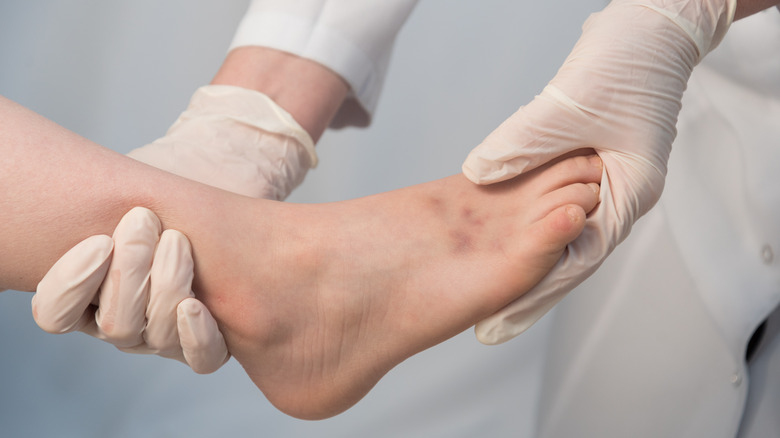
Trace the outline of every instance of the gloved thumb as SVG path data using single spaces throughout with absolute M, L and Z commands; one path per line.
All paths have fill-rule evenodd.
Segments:
M 177 309 L 178 323 L 178 331 L 184 356 L 187 363 L 196 373 L 203 374 L 212 373 L 222 366 L 230 358 L 225 341 L 214 319 L 204 304 L 194 298 L 187 298 L 180 303 Z
M 569 152 L 596 146 L 584 140 L 590 138 L 587 132 L 582 132 L 592 123 L 587 112 L 555 87 L 548 85 L 531 103 L 520 108 L 493 131 L 476 147 L 469 154 L 461 167 L 465 176 L 474 183 L 485 185 L 507 180 L 553 160 Z

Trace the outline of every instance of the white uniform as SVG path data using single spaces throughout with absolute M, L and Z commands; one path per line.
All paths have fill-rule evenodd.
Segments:
M 774 8 L 734 24 L 723 44 L 696 68 L 685 96 L 664 194 L 657 207 L 639 222 L 632 233 L 594 276 L 566 299 L 556 313 L 543 387 L 538 427 L 538 437 L 780 437 L 780 311 L 773 315 L 751 365 L 744 362 L 748 343 L 755 330 L 777 307 L 780 300 L 780 198 L 777 182 L 780 165 L 780 15 Z

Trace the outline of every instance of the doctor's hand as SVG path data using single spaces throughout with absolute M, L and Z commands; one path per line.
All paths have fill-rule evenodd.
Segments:
M 108 342 L 127 352 L 158 355 L 179 360 L 189 365 L 197 373 L 209 373 L 215 371 L 229 359 L 226 344 L 211 314 L 192 292 L 193 264 L 189 242 L 185 236 L 173 230 L 162 232 L 159 218 L 146 208 L 135 208 L 125 215 L 116 228 L 112 237 L 101 235 L 93 236 L 76 245 L 57 261 L 40 282 L 32 301 L 33 316 L 40 327 L 48 332 L 58 334 L 78 330 Z
M 463 166 L 464 175 L 477 184 L 490 184 L 512 178 L 566 153 L 582 149 L 594 149 L 602 159 L 604 169 L 601 183 L 600 204 L 589 216 L 585 231 L 569 248 L 552 272 L 536 287 L 497 313 L 476 325 L 477 335 L 481 342 L 492 344 L 506 341 L 529 327 L 577 285 L 594 272 L 619 242 L 627 236 L 634 222 L 654 205 L 661 195 L 683 92 L 693 68 L 722 38 L 734 16 L 734 0 L 614 0 L 602 12 L 591 15 L 584 25 L 581 37 L 555 77 L 534 100 L 511 116 L 470 153 Z
M 317 159 L 312 138 L 288 113 L 263 93 L 240 87 L 225 85 L 210 85 L 199 88 L 193 95 L 189 106 L 169 129 L 165 136 L 145 146 L 130 152 L 128 156 L 153 166 L 184 177 L 232 192 L 256 198 L 283 200 L 302 182 L 308 169 L 317 165 Z
M 124 351 L 156 354 L 184 361 L 199 373 L 214 372 L 229 358 L 221 333 L 207 309 L 191 293 L 192 260 L 188 242 L 183 235 L 167 229 L 160 238 L 159 221 L 149 210 L 137 209 L 128 214 L 116 230 L 113 241 L 106 236 L 93 236 L 73 248 L 51 269 L 39 286 L 33 302 L 33 311 L 37 323 L 46 331 L 58 333 L 80 330 L 115 345 Z M 289 114 L 264 95 L 256 91 L 225 85 L 209 85 L 195 92 L 187 109 L 161 139 L 128 154 L 137 160 L 190 179 L 248 196 L 282 200 L 302 181 L 306 172 L 317 160 L 310 135 L 298 125 Z

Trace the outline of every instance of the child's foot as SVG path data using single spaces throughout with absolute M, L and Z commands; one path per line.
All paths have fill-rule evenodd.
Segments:
M 579 156 L 560 161 L 507 182 L 485 187 L 474 185 L 460 175 L 396 191 L 340 203 L 316 205 L 298 205 L 244 200 L 226 213 L 228 221 L 214 227 L 213 237 L 201 236 L 196 256 L 199 272 L 199 295 L 219 321 L 230 350 L 256 384 L 277 408 L 293 416 L 310 419 L 324 418 L 340 413 L 361 399 L 386 372 L 408 357 L 453 336 L 507 304 L 534 286 L 556 263 L 568 245 L 583 229 L 586 214 L 597 204 L 601 167 L 599 158 Z

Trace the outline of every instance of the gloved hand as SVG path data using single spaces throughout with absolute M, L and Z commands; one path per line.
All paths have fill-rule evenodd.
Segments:
M 210 373 L 219 368 L 229 357 L 224 339 L 208 310 L 192 294 L 193 265 L 189 243 L 184 235 L 174 230 L 161 231 L 160 221 L 151 211 L 144 208 L 135 208 L 124 216 L 115 230 L 113 237 L 97 235 L 80 242 L 57 261 L 40 282 L 32 301 L 33 316 L 40 327 L 49 333 L 64 333 L 78 330 L 113 344 L 123 351 L 158 355 L 179 360 L 189 365 L 198 373 Z
M 604 172 L 601 184 L 601 203 L 588 219 L 584 233 L 573 243 L 553 271 L 536 287 L 476 326 L 479 341 L 490 344 L 506 341 L 528 328 L 578 284 L 593 273 L 619 242 L 627 236 L 634 222 L 655 204 L 663 189 L 667 161 L 676 132 L 675 126 L 685 88 L 693 67 L 722 39 L 733 17 L 736 0 L 613 0 L 602 12 L 591 15 L 584 25 L 581 37 L 555 77 L 535 99 L 504 122 L 470 153 L 463 166 L 464 175 L 477 184 L 489 184 L 509 179 L 570 151 L 593 148 L 603 160 Z
M 188 107 L 163 137 L 150 144 L 130 152 L 128 156 L 169 172 L 235 193 L 257 198 L 283 200 L 302 182 L 308 169 L 316 166 L 317 160 L 313 140 L 287 112 L 262 93 L 229 85 L 210 85 L 202 87 L 195 92 Z
M 124 351 L 139 353 L 153 353 L 183 360 L 199 373 L 214 372 L 229 358 L 224 340 L 208 310 L 191 295 L 192 260 L 188 241 L 182 234 L 166 230 L 155 248 L 160 225 L 155 215 L 144 209 L 132 210 L 116 230 L 112 261 L 112 240 L 106 236 L 93 236 L 70 250 L 49 272 L 39 286 L 33 300 L 33 311 L 37 323 L 46 331 L 57 333 L 80 330 L 114 344 Z M 172 126 L 166 136 L 129 154 L 133 158 L 182 176 L 244 195 L 282 200 L 302 181 L 309 166 L 315 165 L 317 160 L 311 138 L 285 111 L 262 93 L 231 86 L 206 86 L 196 91 L 188 108 Z M 132 272 L 129 281 L 122 281 L 117 289 L 110 272 Z M 144 298 L 148 292 L 153 299 L 147 308 Z M 176 287 L 165 287 L 174 282 Z

